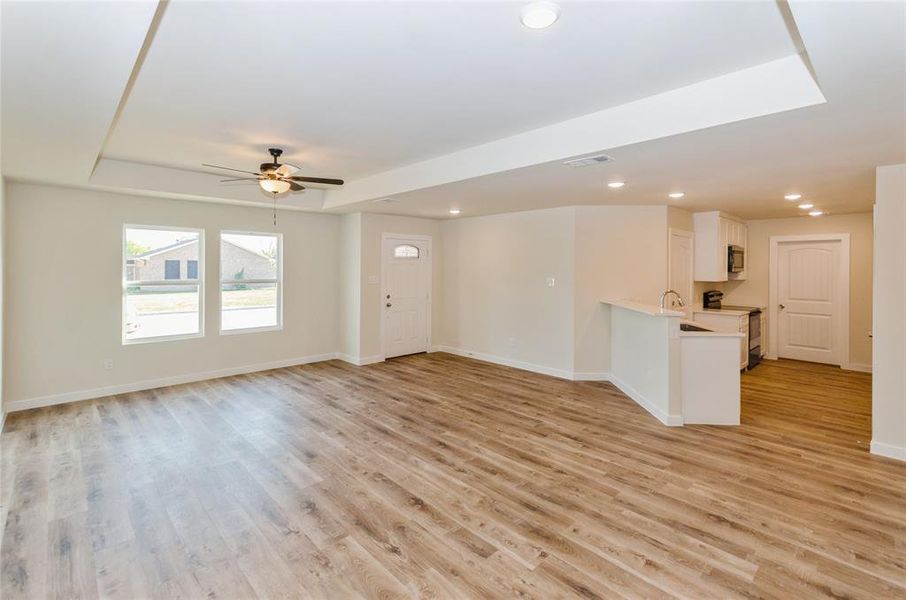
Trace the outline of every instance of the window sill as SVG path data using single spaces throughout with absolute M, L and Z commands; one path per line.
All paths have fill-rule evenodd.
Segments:
M 276 326 L 255 327 L 249 328 L 242 328 L 225 330 L 221 329 L 220 331 L 220 335 L 232 335 L 250 333 L 259 333 L 281 331 L 283 328 L 281 324 Z
M 160 342 L 187 340 L 205 337 L 202 331 L 197 333 L 173 335 L 159 336 L 143 338 L 128 339 L 124 338 L 122 340 L 122 345 L 126 346 L 131 345 L 136 345 Z

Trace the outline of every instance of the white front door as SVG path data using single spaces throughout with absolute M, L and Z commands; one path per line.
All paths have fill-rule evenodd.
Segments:
M 685 308 L 679 307 L 676 297 L 672 295 L 668 298 L 670 302 L 669 308 L 676 310 L 682 310 L 690 317 L 693 300 L 693 238 L 691 233 L 685 231 L 670 229 L 669 234 L 669 263 L 668 288 L 676 291 L 681 295 L 686 304 Z
M 387 358 L 428 351 L 427 334 L 431 260 L 428 255 L 430 246 L 428 240 L 389 237 L 383 239 L 382 260 L 382 277 L 383 345 L 384 354 Z
M 840 239 L 823 241 L 786 242 L 778 244 L 777 259 L 777 275 L 778 357 L 832 364 L 841 364 L 843 355 L 841 327 L 849 325 L 842 323 L 841 269 L 849 267 L 843 264 Z

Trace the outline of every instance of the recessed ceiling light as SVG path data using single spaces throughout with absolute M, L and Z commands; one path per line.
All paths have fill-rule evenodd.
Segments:
M 789 201 L 794 201 L 798 200 L 802 197 L 801 194 L 796 193 L 792 193 L 784 196 L 785 199 Z
M 543 29 L 552 25 L 558 18 L 560 13 L 560 9 L 558 5 L 552 2 L 546 1 L 539 1 L 526 5 L 521 12 L 521 21 L 524 26 L 531 29 Z
M 669 197 L 675 199 L 683 198 L 685 196 L 685 192 L 673 192 L 669 194 Z
M 449 214 L 453 215 L 457 215 L 460 214 L 461 210 L 457 208 L 453 208 L 449 210 Z
M 813 210 L 808 213 L 811 217 L 815 217 L 820 216 L 824 214 L 823 211 L 819 210 Z
M 626 183 L 622 181 L 615 181 L 607 183 L 607 186 L 611 188 L 616 189 L 623 187 Z
M 810 209 L 814 207 L 814 203 L 803 203 L 798 205 L 798 208 L 805 210 L 806 210 Z

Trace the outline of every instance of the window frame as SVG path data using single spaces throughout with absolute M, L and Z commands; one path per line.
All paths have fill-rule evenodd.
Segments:
M 204 254 L 205 244 L 204 229 L 184 227 L 137 224 L 124 224 L 122 231 L 121 268 L 122 285 L 121 294 L 121 345 L 129 345 L 184 340 L 204 337 L 205 310 L 204 269 Z M 132 339 L 127 338 L 126 328 L 127 312 L 127 292 L 128 288 L 136 285 L 151 286 L 197 285 L 198 303 L 198 331 L 194 333 L 164 335 Z M 193 233 L 198 234 L 198 279 L 190 279 L 136 280 L 128 281 L 127 276 L 128 236 L 126 232 L 130 229 L 140 229 L 162 231 L 173 231 Z
M 283 234 L 278 232 L 266 232 L 235 230 L 221 230 L 219 237 L 220 244 L 218 248 L 219 253 L 218 276 L 219 282 L 218 286 L 219 294 L 219 335 L 231 335 L 279 331 L 283 330 Z M 231 235 L 243 235 L 269 237 L 275 237 L 277 241 L 276 276 L 274 279 L 223 279 L 223 252 L 224 234 Z M 223 285 L 236 284 L 276 284 L 276 325 L 229 329 L 223 329 Z

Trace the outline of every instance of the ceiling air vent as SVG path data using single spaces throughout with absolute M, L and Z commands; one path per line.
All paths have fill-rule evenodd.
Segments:
M 614 160 L 611 156 L 604 154 L 597 155 L 577 158 L 564 161 L 564 164 L 573 167 L 583 167 L 613 162 Z

